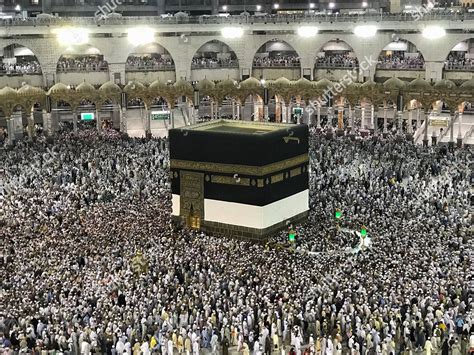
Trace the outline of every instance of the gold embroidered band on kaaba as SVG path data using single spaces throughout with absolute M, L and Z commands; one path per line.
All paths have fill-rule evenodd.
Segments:
M 301 155 L 263 166 L 255 166 L 232 164 L 227 164 L 207 162 L 199 162 L 184 160 L 171 159 L 170 164 L 170 169 L 176 169 L 200 171 L 213 173 L 236 174 L 254 176 L 264 176 L 285 170 L 309 162 L 308 154 L 301 154 Z

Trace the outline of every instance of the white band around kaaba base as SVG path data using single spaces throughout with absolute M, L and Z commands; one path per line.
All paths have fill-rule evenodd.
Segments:
M 257 206 L 232 202 L 207 199 L 204 200 L 204 220 L 207 221 L 253 228 L 258 229 L 264 229 L 305 212 L 309 210 L 309 190 L 305 190 L 293 195 L 272 203 L 265 206 Z M 172 214 L 179 217 L 180 207 L 180 195 L 173 194 L 172 198 L 173 208 Z

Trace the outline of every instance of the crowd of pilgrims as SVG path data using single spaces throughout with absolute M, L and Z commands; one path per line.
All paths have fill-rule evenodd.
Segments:
M 108 69 L 108 62 L 102 58 L 104 56 L 96 55 L 87 55 L 83 56 L 81 55 L 77 55 L 79 56 L 62 57 L 58 60 L 57 69 L 59 72 L 78 71 L 104 71 Z
M 168 144 L 166 139 L 132 139 L 110 130 L 83 129 L 76 135 L 65 131 L 50 140 L 40 135 L 32 142 L 24 141 L 0 150 L 0 204 L 0 237 L 3 246 L 0 252 L 0 352 L 84 354 L 229 354 L 229 347 L 243 354 L 269 354 L 275 351 L 293 354 L 414 354 L 418 350 L 425 354 L 461 355 L 474 351 L 473 300 L 469 290 L 469 206 L 473 203 L 468 183 L 472 183 L 472 149 L 426 148 L 388 138 L 353 140 L 346 138 L 327 139 L 310 130 L 310 215 L 307 223 L 296 226 L 297 246 L 291 249 L 210 236 L 172 226 Z M 355 254 L 343 251 L 356 242 L 350 231 L 359 229 L 364 223 L 372 240 L 371 248 Z M 141 251 L 148 266 L 143 274 L 134 272 L 131 260 Z M 282 243 L 288 238 L 284 231 L 271 241 Z M 337 224 L 333 216 L 337 207 L 344 213 Z
M 127 60 L 126 65 L 129 69 L 138 69 L 136 70 L 145 69 L 151 70 L 153 69 L 168 68 L 174 65 L 173 61 L 170 57 L 150 55 L 144 56 L 129 56 Z
M 15 63 L 0 63 L 0 75 L 3 74 L 11 75 L 13 74 L 17 75 L 24 74 L 37 74 L 41 73 L 41 68 L 39 62 L 35 60 L 31 61 L 26 61 Z
M 325 56 L 320 56 L 317 58 L 316 67 L 334 67 L 351 68 L 358 67 L 358 59 L 349 53 L 337 53 L 331 54 L 330 52 L 326 52 Z
M 253 61 L 253 67 L 270 67 L 274 66 L 275 67 L 298 66 L 300 63 L 300 58 L 296 55 L 279 55 L 275 56 L 255 57 Z
M 229 57 L 227 58 L 219 58 L 216 56 L 205 57 L 204 56 L 200 57 L 193 57 L 192 62 L 192 68 L 217 68 L 236 67 L 238 66 L 238 62 L 236 58 Z
M 390 55 L 383 55 L 379 56 L 377 66 L 378 68 L 387 69 L 420 69 L 424 68 L 425 63 L 423 57 L 419 55 L 415 57 L 413 56 L 405 56 L 404 52 L 394 52 Z
M 465 54 L 466 53 L 463 52 L 459 53 L 454 53 L 449 55 L 447 60 L 445 63 L 445 68 L 448 69 L 467 69 L 474 70 L 474 59 L 470 58 L 466 58 Z

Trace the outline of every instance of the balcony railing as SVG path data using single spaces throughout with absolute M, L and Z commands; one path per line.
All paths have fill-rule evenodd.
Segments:
M 108 67 L 91 68 L 75 67 L 65 68 L 61 67 L 57 67 L 57 72 L 60 73 L 69 73 L 96 72 L 108 72 Z
M 227 63 L 192 63 L 191 68 L 194 69 L 223 69 L 227 68 L 229 69 L 234 68 L 238 68 L 238 63 L 236 62 L 229 62 Z
M 0 70 L 0 76 L 14 76 L 33 75 L 42 75 L 42 73 L 41 69 L 37 69 L 39 70 L 27 71 L 19 71 L 21 72 L 14 71 Z
M 415 64 L 411 64 L 391 63 L 378 63 L 376 67 L 377 69 L 388 70 L 424 70 L 425 68 L 425 64 L 423 63 Z
M 383 13 L 379 14 L 359 14 L 355 15 L 343 14 L 329 14 L 307 15 L 309 14 L 285 15 L 249 16 L 230 16 L 226 17 L 214 16 L 198 16 L 168 17 L 164 18 L 160 16 L 135 16 L 112 18 L 78 17 L 20 18 L 4 19 L 0 20 L 0 26 L 22 26 L 79 25 L 83 26 L 108 25 L 161 25 L 192 24 L 251 24 L 268 23 L 275 24 L 280 23 L 284 24 L 291 23 L 334 23 L 357 22 L 398 22 L 402 21 L 413 22 L 415 18 L 410 14 L 398 14 Z M 420 21 L 459 21 L 474 20 L 474 13 L 451 13 L 432 11 L 419 18 Z M 116 11 L 121 11 L 119 7 Z
M 474 64 L 445 64 L 445 70 L 450 71 L 467 71 L 469 72 L 474 71 Z
M 254 61 L 253 65 L 253 68 L 272 68 L 279 69 L 296 68 L 300 67 L 300 63 L 256 63 Z
M 356 63 L 316 63 L 315 68 L 316 69 L 347 69 L 358 68 L 360 64 Z
M 143 65 L 136 65 L 126 64 L 125 69 L 129 72 L 139 72 L 160 71 L 174 71 L 175 69 L 175 65 L 173 64 L 163 64 Z

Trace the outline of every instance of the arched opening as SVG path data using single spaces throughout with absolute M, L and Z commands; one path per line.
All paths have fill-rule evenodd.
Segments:
M 40 64 L 34 53 L 28 48 L 18 44 L 12 44 L 1 49 L 0 58 L 0 75 L 6 75 L 10 76 L 17 75 L 36 75 L 34 74 L 40 75 L 42 72 Z
M 317 54 L 315 65 L 316 69 L 326 69 L 349 68 L 357 68 L 359 64 L 357 57 L 354 51 L 351 46 L 344 41 L 338 39 L 332 40 L 326 43 Z
M 57 73 L 76 72 L 99 72 L 108 71 L 108 64 L 104 57 L 98 49 L 89 45 L 85 45 L 81 46 L 75 46 L 69 47 L 59 59 L 57 65 Z
M 168 51 L 162 46 L 155 43 L 138 46 L 130 54 L 127 59 L 125 68 L 126 72 L 155 71 L 174 71 L 175 67 L 174 60 Z
M 200 47 L 194 55 L 192 61 L 191 65 L 191 69 L 209 69 L 232 68 L 238 68 L 239 66 L 236 54 L 231 49 L 228 45 L 220 41 L 216 40 L 213 40 L 206 43 Z
M 260 95 L 256 94 L 251 94 L 245 99 L 245 103 L 242 107 L 242 120 L 249 121 L 265 121 L 264 107 L 264 103 L 263 99 Z
M 283 41 L 276 39 L 264 43 L 256 53 L 253 60 L 253 68 L 300 68 L 300 58 L 298 54 L 291 45 Z
M 402 70 L 423 70 L 425 67 L 425 62 L 423 56 L 413 43 L 399 38 L 398 40 L 391 42 L 384 47 L 378 59 L 377 69 Z
M 448 55 L 445 64 L 445 70 L 450 71 L 474 71 L 474 37 L 469 39 L 461 42 L 454 46 Z

